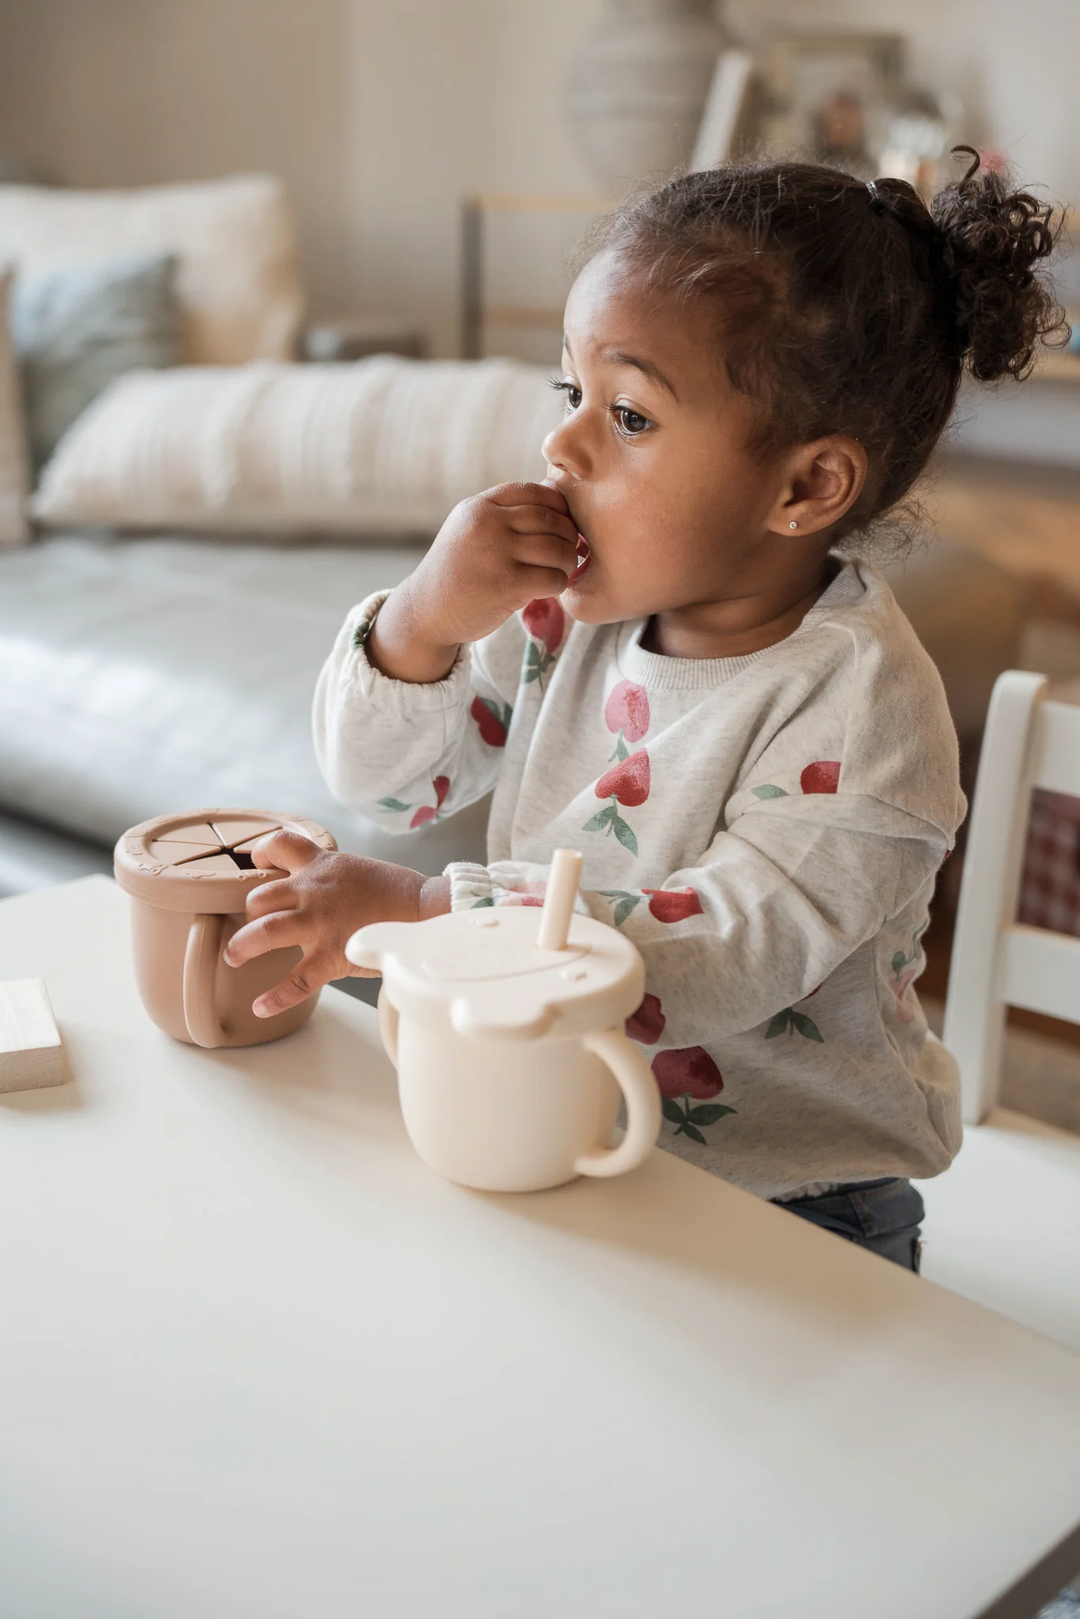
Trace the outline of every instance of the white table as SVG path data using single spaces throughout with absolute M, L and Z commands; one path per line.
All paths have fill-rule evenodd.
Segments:
M 143 1016 L 128 969 L 125 901 L 106 878 L 0 904 L 0 977 L 45 976 L 71 1058 L 72 1085 L 0 1099 L 0 1607 L 5 1619 L 690 1619 L 1025 1619 L 1080 1563 L 1080 1359 L 659 1152 L 635 1175 L 516 1198 L 476 1195 L 437 1180 L 411 1153 L 369 1007 L 331 990 L 308 1028 L 284 1042 L 245 1052 L 206 1053 L 170 1042 Z

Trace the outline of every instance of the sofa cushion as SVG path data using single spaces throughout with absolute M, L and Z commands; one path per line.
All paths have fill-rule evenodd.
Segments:
M 458 500 L 497 483 L 545 476 L 541 443 L 562 412 L 544 369 L 505 360 L 474 362 L 421 362 L 385 355 L 350 364 L 262 365 L 239 368 L 185 368 L 128 375 L 109 388 L 67 435 L 45 473 L 31 508 L 38 521 L 48 524 L 295 534 L 299 531 L 433 533 Z
M 62 435 L 111 381 L 133 369 L 171 366 L 178 357 L 177 305 L 174 285 L 176 261 L 172 255 L 156 253 L 124 256 L 97 263 L 19 275 L 12 295 L 9 324 L 19 361 L 27 429 L 34 465 L 40 468 L 50 456 Z
M 139 252 L 165 252 L 177 255 L 182 357 L 189 364 L 237 364 L 255 359 L 288 359 L 296 351 L 303 310 L 292 217 L 283 186 L 273 177 L 254 175 L 198 183 L 125 190 L 82 191 L 19 185 L 0 186 L 0 262 L 13 261 L 20 271 L 31 272 Z
M 17 359 L 10 333 L 8 315 L 13 272 L 0 266 L 0 548 L 23 544 L 27 536 L 24 502 L 28 491 L 29 470 Z
M 373 589 L 400 581 L 422 553 L 412 549 L 232 545 L 162 537 L 138 542 L 63 536 L 0 555 L 0 809 L 110 845 L 124 829 L 165 811 L 220 804 L 251 805 L 308 816 L 332 830 L 342 847 L 437 872 L 451 859 L 483 859 L 486 805 L 404 837 L 373 826 L 336 803 L 321 779 L 312 749 L 310 711 L 316 677 L 347 609 Z

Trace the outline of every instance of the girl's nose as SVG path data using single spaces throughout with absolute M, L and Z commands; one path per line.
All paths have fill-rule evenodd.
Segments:
M 542 447 L 542 454 L 548 464 L 559 469 L 569 476 L 581 478 L 586 475 L 590 464 L 586 448 L 582 422 L 579 414 L 564 418 L 545 438 Z

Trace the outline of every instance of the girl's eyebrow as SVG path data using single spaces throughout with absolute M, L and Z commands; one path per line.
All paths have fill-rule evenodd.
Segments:
M 656 382 L 678 403 L 678 396 L 674 387 L 661 370 L 650 360 L 639 358 L 624 351 L 615 349 L 602 350 L 603 357 L 614 364 L 633 367 Z M 572 357 L 569 341 L 563 333 L 563 347 L 566 353 Z

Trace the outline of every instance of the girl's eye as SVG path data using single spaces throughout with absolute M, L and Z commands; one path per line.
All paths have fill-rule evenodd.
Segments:
M 548 379 L 553 388 L 566 394 L 568 408 L 575 410 L 580 406 L 582 399 L 582 393 L 579 387 L 565 380 L 552 377 Z
M 618 422 L 619 428 L 626 436 L 638 436 L 649 428 L 652 424 L 649 419 L 637 412 L 627 407 L 614 407 L 614 413 Z

